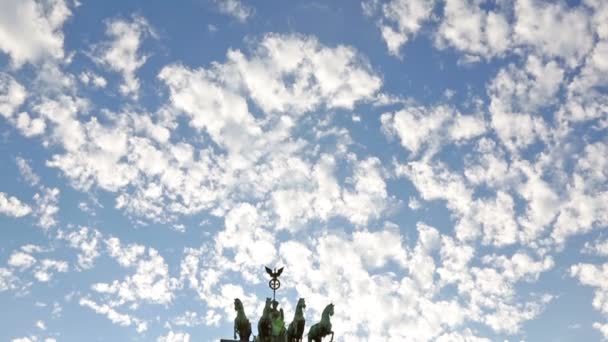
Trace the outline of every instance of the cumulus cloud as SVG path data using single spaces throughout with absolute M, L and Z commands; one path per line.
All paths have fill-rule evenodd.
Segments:
M 582 251 L 583 252 L 589 254 L 604 256 L 608 256 L 608 240 L 601 240 L 599 239 L 592 242 L 589 241 L 585 243 L 584 247 Z
M 86 85 L 90 85 L 96 88 L 105 88 L 107 84 L 107 80 L 103 77 L 90 71 L 84 71 L 80 73 L 78 77 L 81 82 Z
M 36 263 L 36 259 L 31 255 L 30 254 L 19 251 L 18 251 L 14 253 L 9 257 L 8 264 L 9 266 L 17 268 L 24 269 L 31 267 L 32 265 Z
M 143 304 L 170 304 L 174 297 L 174 291 L 181 286 L 178 280 L 169 275 L 169 269 L 165 260 L 155 249 L 137 244 L 129 244 L 125 245 L 118 239 L 113 237 L 104 240 L 107 254 L 115 259 L 121 267 L 134 270 L 133 274 L 125 277 L 123 281 L 115 280 L 108 282 L 98 282 L 91 285 L 92 293 L 79 299 L 80 306 L 87 307 L 100 314 L 107 316 L 113 323 L 123 326 L 134 326 L 139 333 L 148 330 L 148 322 L 135 316 L 134 312 Z M 65 236 L 71 242 L 76 242 L 75 247 L 81 249 L 85 254 L 79 257 L 79 263 L 84 262 L 84 267 L 90 267 L 89 263 L 97 256 L 97 245 L 92 245 L 99 243 L 101 238 L 96 230 L 82 229 Z M 88 234 L 88 242 L 78 241 L 85 238 Z M 95 297 L 100 297 L 96 301 Z
M 524 69 L 511 65 L 499 72 L 488 88 L 489 95 L 491 96 L 490 109 L 493 127 L 505 146 L 511 149 L 526 147 L 536 141 L 546 139 L 548 129 L 545 120 L 538 114 L 539 109 L 555 103 L 555 96 L 562 84 L 564 73 L 563 69 L 554 61 L 544 63 L 538 58 L 534 56 L 529 56 Z
M 187 333 L 181 332 L 177 332 L 169 331 L 169 333 L 168 334 L 164 336 L 160 336 L 157 340 L 157 342 L 189 342 L 190 340 L 190 335 Z
M 374 100 L 382 82 L 359 52 L 348 46 L 327 47 L 309 36 L 268 34 L 250 51 L 229 50 L 225 64 L 215 63 L 208 69 L 190 69 L 181 65 L 168 65 L 160 71 L 159 77 L 168 87 L 170 95 L 168 113 L 161 110 L 155 120 L 142 113 L 128 113 L 124 115 L 109 115 L 104 124 L 95 117 L 85 124 L 77 120 L 79 112 L 87 109 L 87 103 L 79 98 L 64 96 L 54 99 L 44 99 L 34 109 L 52 123 L 53 140 L 65 149 L 66 153 L 54 155 L 47 165 L 61 169 L 78 189 L 88 189 L 95 185 L 113 192 L 119 192 L 115 206 L 135 215 L 143 215 L 157 221 L 171 221 L 176 214 L 193 213 L 215 208 L 221 214 L 228 194 L 259 197 L 276 188 L 283 188 L 288 195 L 292 187 L 310 181 L 309 171 L 320 156 L 305 156 L 306 146 L 316 144 L 315 140 L 292 139 L 291 134 L 297 122 L 307 123 L 305 114 L 322 109 L 350 109 L 361 102 Z M 353 199 L 340 206 L 340 215 L 352 216 L 354 221 L 361 222 L 377 215 L 384 203 L 385 189 L 375 187 L 369 191 L 357 185 L 364 181 L 362 174 L 354 179 L 354 183 L 346 184 L 341 196 Z M 209 136 L 209 144 L 201 146 L 188 142 L 168 143 L 180 112 L 185 114 L 189 126 Z M 348 133 L 317 125 L 313 128 L 319 141 L 332 134 L 340 137 L 339 144 L 349 144 Z M 251 102 L 264 112 L 262 118 L 252 114 Z M 262 170 L 270 177 L 263 180 L 254 175 Z M 326 218 L 327 208 L 312 214 Z M 349 157 L 348 162 L 354 167 L 361 162 Z M 285 174 L 293 175 L 286 181 Z
M 595 289 L 594 297 L 592 303 L 593 307 L 602 313 L 605 317 L 608 316 L 608 285 L 608 264 L 597 265 L 584 263 L 578 263 L 570 267 L 570 275 L 578 279 L 581 284 L 592 287 Z M 608 338 L 607 329 L 608 323 L 594 322 L 593 327 L 601 332 L 604 338 Z
M 128 326 L 135 325 L 137 332 L 143 332 L 147 330 L 147 323 L 137 318 L 130 315 L 119 312 L 110 306 L 106 304 L 99 304 L 87 298 L 82 298 L 79 300 L 79 304 L 84 307 L 88 307 L 97 313 L 107 316 L 110 321 L 121 326 Z
M 27 93 L 24 87 L 11 76 L 5 73 L 0 73 L 0 114 L 8 119 L 11 118 L 15 111 L 22 105 L 26 98 Z
M 21 217 L 27 215 L 33 211 L 30 206 L 22 202 L 14 196 L 10 196 L 3 192 L 0 192 L 0 213 L 10 216 L 15 217 Z
M 563 3 L 547 3 L 534 0 L 517 0 L 514 6 L 516 20 L 513 29 L 519 43 L 527 45 L 543 56 L 563 59 L 568 66 L 575 67 L 593 46 L 593 36 L 590 31 L 589 15 L 583 7 L 567 8 Z
M 447 143 L 454 143 L 463 142 L 481 135 L 486 132 L 486 124 L 483 117 L 479 115 L 463 115 L 453 108 L 446 106 L 439 106 L 432 108 L 417 107 L 411 106 L 394 113 L 384 113 L 381 117 L 382 127 L 388 136 L 397 135 L 403 147 L 407 149 L 415 156 L 422 150 L 426 150 L 425 156 L 429 158 Z
M 140 83 L 136 75 L 137 70 L 146 62 L 147 56 L 141 54 L 140 49 L 144 38 L 155 35 L 154 31 L 148 23 L 143 17 L 135 16 L 129 20 L 115 19 L 106 22 L 106 34 L 110 39 L 109 41 L 96 45 L 93 50 L 95 60 L 102 65 L 113 71 L 122 73 L 123 81 L 119 88 L 121 94 L 137 99 L 140 86 Z M 88 81 L 92 81 L 94 85 L 105 86 L 105 80 L 99 78 L 93 75 L 84 74 L 84 79 Z
M 567 197 L 563 202 L 556 220 L 552 236 L 558 244 L 563 244 L 569 236 L 586 233 L 594 228 L 605 226 L 608 222 L 608 217 L 606 213 L 608 194 L 607 190 L 608 168 L 608 160 L 606 156 L 607 144 L 603 142 L 586 145 L 582 158 L 578 159 L 575 170 L 571 176 Z
M 0 114 L 25 137 L 41 142 L 48 152 L 47 165 L 80 192 L 114 200 L 113 206 L 103 202 L 104 212 L 122 212 L 138 225 L 162 221 L 180 230 L 201 219 L 203 245 L 185 245 L 177 271 L 173 247 L 148 246 L 148 232 L 136 231 L 130 240 L 103 234 L 102 215 L 88 217 L 95 225 L 68 222 L 49 237 L 70 248 L 75 259 L 68 262 L 45 254 L 40 247 L 28 246 L 9 254 L 5 268 L 0 268 L 0 292 L 39 283 L 53 283 L 58 273 L 89 270 L 111 258 L 122 273 L 77 272 L 95 277 L 90 286 L 65 296 L 118 324 L 143 332 L 165 318 L 150 316 L 154 308 L 174 308 L 186 290 L 204 305 L 199 313 L 188 308 L 151 335 L 161 341 L 190 340 L 184 327 L 231 325 L 234 297 L 240 297 L 249 312 L 261 312 L 262 303 L 252 290 L 262 283 L 260 263 L 287 265 L 281 305 L 290 312 L 292 294 L 308 299 L 307 321 L 313 322 L 330 299 L 337 307 L 334 323 L 337 334 L 347 341 L 387 340 L 489 341 L 480 335 L 520 334 L 524 324 L 541 314 L 554 295 L 529 290 L 527 283 L 538 283 L 545 272 L 556 272 L 556 255 L 570 238 L 608 225 L 606 118 L 606 7 L 601 1 L 589 0 L 580 5 L 523 0 L 514 2 L 452 1 L 364 1 L 365 14 L 375 17 L 391 54 L 398 55 L 406 42 L 425 31 L 436 49 L 453 49 L 461 60 L 493 63 L 510 54 L 508 64 L 492 65 L 495 74 L 487 75 L 486 94 L 447 93 L 443 101 L 454 101 L 461 95 L 476 108 L 430 101 L 425 105 L 382 93 L 383 78 L 360 51 L 348 45 L 326 45 L 315 37 L 295 34 L 269 34 L 246 40 L 246 48 L 230 48 L 223 59 L 202 66 L 175 62 L 158 68 L 159 99 L 156 109 L 137 101 L 144 81 L 137 74 L 148 58 L 142 43 L 155 33 L 141 16 L 106 21 L 107 41 L 92 46 L 96 63 L 122 75 L 121 93 L 129 98 L 128 105 L 97 102 L 108 91 L 97 91 L 88 99 L 77 86 L 109 87 L 113 78 L 78 67 L 74 76 L 58 63 L 35 67 L 32 88 L 23 75 L 0 74 Z M 43 186 L 26 159 L 17 157 L 17 166 L 24 180 L 37 188 L 31 205 L 0 191 L 0 213 L 19 218 L 32 213 L 43 228 L 58 226 L 59 196 L 71 204 L 73 193 L 57 185 Z M 569 273 L 597 291 L 593 306 L 604 314 L 603 265 L 576 264 Z M 364 141 L 379 122 L 381 131 L 405 154 Z M 606 243 L 601 237 L 584 245 L 583 253 L 606 255 Z M 238 14 L 241 1 L 215 2 L 244 22 L 252 14 Z M 441 214 L 441 229 L 415 220 Z M 400 217 L 405 204 L 416 213 L 412 223 Z M 387 105 L 379 119 L 363 114 Z M 57 85 L 56 89 L 39 92 L 40 83 Z M 593 326 L 604 334 L 608 323 L 596 322 Z M 563 32 L 569 24 L 579 40 Z M 21 57 L 24 64 L 42 57 Z M 199 230 L 189 226 L 183 237 Z
M 101 233 L 94 228 L 82 227 L 80 229 L 67 232 L 61 230 L 58 234 L 58 238 L 67 241 L 70 247 L 77 249 L 79 253 L 77 257 L 78 266 L 82 269 L 89 269 L 93 267 L 96 258 L 100 255 Z
M 413 1 L 401 0 L 391 0 L 381 6 L 381 18 L 379 22 L 381 33 L 389 51 L 392 55 L 399 56 L 401 47 L 413 36 L 421 29 L 423 24 L 431 18 L 432 12 L 436 2 L 433 0 L 417 0 Z M 376 6 L 375 1 L 366 1 L 364 7 L 368 13 Z
M 47 59 L 64 59 L 63 45 L 64 37 L 62 30 L 63 23 L 71 16 L 71 12 L 66 1 L 60 0 L 41 1 L 31 0 L 2 1 L 0 8 L 0 50 L 10 56 L 12 65 L 17 68 L 27 62 L 38 63 Z
M 249 17 L 253 16 L 254 12 L 253 8 L 245 4 L 240 0 L 213 0 L 219 11 L 224 14 L 229 15 L 241 22 L 246 22 Z
M 465 58 L 472 60 L 483 57 L 488 59 L 497 56 L 501 56 L 505 54 L 511 46 L 512 42 L 512 28 L 505 14 L 500 11 L 482 9 L 480 1 L 463 1 L 447 0 L 445 3 L 443 16 L 436 35 L 436 42 L 440 48 L 451 46 L 466 53 Z
M 17 114 L 18 109 L 23 105 L 27 97 L 27 90 L 11 76 L 7 74 L 0 72 L 0 115 L 4 116 L 11 124 L 18 128 L 21 133 L 26 137 L 30 137 L 42 134 L 47 126 L 43 118 L 29 116 L 31 115 L 26 112 L 21 112 Z
M 38 219 L 38 225 L 43 228 L 47 229 L 56 225 L 57 221 L 56 216 L 59 211 L 59 204 L 58 206 L 60 192 L 58 188 L 48 188 L 42 187 L 41 192 L 34 194 L 34 200 L 36 204 L 34 212 Z
M 35 186 L 39 184 L 40 182 L 40 177 L 35 173 L 27 160 L 21 157 L 17 157 L 16 160 L 17 165 L 21 175 L 25 181 L 27 181 L 30 185 Z
M 66 273 L 69 269 L 68 263 L 66 261 L 38 256 L 40 257 L 33 256 L 36 254 L 47 254 L 49 251 L 33 245 L 25 245 L 20 248 L 20 250 L 15 251 L 11 254 L 7 263 L 12 270 L 9 274 L 13 274 L 17 272 L 21 273 L 25 272 L 29 273 L 39 282 L 46 283 L 52 280 L 56 273 Z M 24 288 L 30 287 L 31 283 L 24 282 L 23 280 L 13 276 L 13 286 L 19 283 L 23 283 Z

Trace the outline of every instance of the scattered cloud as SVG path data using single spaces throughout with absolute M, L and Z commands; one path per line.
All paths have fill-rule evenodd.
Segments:
M 385 64 L 382 54 L 364 50 L 374 32 L 343 44 L 343 33 L 315 34 L 262 33 L 277 27 L 265 20 L 265 10 L 241 1 L 212 0 L 216 10 L 246 24 L 220 29 L 206 21 L 201 27 L 210 31 L 200 50 L 223 48 L 227 51 L 184 59 L 172 51 L 178 37 L 156 17 L 153 22 L 167 39 L 148 47 L 157 32 L 143 15 L 100 18 L 102 38 L 67 31 L 65 52 L 63 25 L 83 10 L 76 1 L 29 0 L 0 4 L 0 50 L 6 67 L 0 71 L 0 106 L 7 173 L 23 181 L 5 184 L 0 196 L 0 220 L 44 228 L 23 230 L 6 241 L 4 265 L 0 265 L 0 291 L 32 304 L 42 314 L 31 316 L 30 330 L 7 337 L 35 341 L 58 339 L 55 320 L 89 311 L 133 335 L 160 341 L 188 341 L 232 325 L 235 298 L 241 298 L 252 323 L 262 310 L 259 289 L 266 286 L 260 264 L 286 266 L 279 300 L 287 315 L 293 312 L 294 298 L 307 298 L 306 320 L 313 323 L 330 300 L 337 306 L 332 321 L 338 341 L 480 341 L 525 337 L 528 321 L 547 322 L 543 312 L 562 299 L 546 282 L 563 271 L 595 292 L 589 310 L 597 309 L 601 318 L 582 323 L 608 339 L 606 269 L 600 258 L 608 254 L 608 244 L 602 231 L 608 224 L 608 144 L 605 138 L 608 76 L 608 5 L 598 0 L 586 0 L 579 4 L 531 0 L 503 1 L 365 0 L 361 8 L 375 32 L 395 58 Z M 440 63 L 442 75 L 461 75 L 445 83 L 409 64 L 403 53 L 429 53 Z M 424 79 L 424 97 L 401 90 L 402 81 L 418 82 Z M 228 39 L 247 25 L 251 31 L 243 40 Z M 300 26 L 293 13 L 285 17 L 291 32 Z M 77 19 L 67 28 L 78 31 L 83 23 Z
M 11 57 L 11 63 L 14 68 L 19 68 L 25 63 L 38 63 L 48 58 L 59 60 L 63 59 L 65 55 L 64 48 L 64 35 L 62 29 L 64 23 L 72 14 L 67 2 L 62 0 L 44 1 L 26 0 L 2 1 L 0 9 L 0 50 Z
M 230 16 L 243 23 L 247 21 L 251 17 L 254 15 L 254 9 L 246 4 L 241 0 L 213 0 L 219 12 Z
M 144 38 L 156 35 L 153 29 L 143 17 L 137 16 L 125 20 L 119 19 L 110 20 L 106 22 L 106 34 L 111 40 L 94 46 L 93 51 L 93 59 L 110 70 L 121 73 L 123 77 L 123 81 L 119 89 L 121 94 L 137 99 L 140 86 L 140 83 L 136 75 L 137 70 L 145 63 L 148 57 L 139 51 Z M 94 75 L 84 74 L 84 79 L 91 82 L 96 86 L 104 87 L 106 83 L 104 79 Z M 83 74 L 81 74 L 81 80 L 83 80 Z
M 31 207 L 25 204 L 15 197 L 14 196 L 10 196 L 3 192 L 0 192 L 0 213 L 6 215 L 14 217 L 21 217 L 30 214 L 32 211 Z

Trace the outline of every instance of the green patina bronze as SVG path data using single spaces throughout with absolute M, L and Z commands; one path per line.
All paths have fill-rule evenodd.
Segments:
M 263 313 L 258 322 L 258 331 L 257 342 L 266 342 L 270 341 L 270 339 L 272 328 L 272 322 L 270 316 L 271 302 L 271 298 L 266 298 L 265 306 L 263 310 Z
M 272 302 L 272 307 L 270 312 L 270 316 L 272 328 L 272 336 L 276 338 L 282 337 L 286 335 L 286 330 L 284 320 L 284 313 L 282 308 L 278 310 L 278 303 L 275 299 Z
M 295 313 L 293 321 L 289 325 L 287 331 L 287 342 L 301 342 L 304 330 L 305 325 L 304 310 L 306 306 L 304 298 L 300 298 L 297 304 Z
M 248 319 L 244 311 L 243 305 L 240 299 L 236 298 L 234 302 L 235 307 L 235 311 L 237 311 L 237 315 L 234 322 L 234 338 L 237 339 L 237 333 L 239 337 L 239 341 L 248 341 L 252 333 L 251 324 Z
M 334 332 L 331 330 L 332 326 L 330 321 L 330 317 L 334 315 L 334 307 L 333 303 L 325 307 L 322 313 L 322 318 L 320 322 L 311 326 L 308 335 L 308 342 L 321 342 L 323 337 L 331 334 L 330 342 L 333 342 Z

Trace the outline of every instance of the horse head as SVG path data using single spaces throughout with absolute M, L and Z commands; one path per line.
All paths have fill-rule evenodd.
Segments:
M 296 310 L 299 309 L 305 309 L 306 307 L 305 303 L 305 299 L 304 298 L 300 298 L 298 301 L 296 308 Z
M 243 305 L 240 299 L 239 298 L 235 298 L 234 303 L 236 312 L 237 311 L 243 310 Z

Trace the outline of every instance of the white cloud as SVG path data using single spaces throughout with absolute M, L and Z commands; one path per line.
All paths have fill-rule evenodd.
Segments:
M 419 154 L 422 149 L 426 150 L 425 155 L 428 159 L 436 153 L 447 143 L 456 143 L 463 142 L 483 134 L 487 130 L 483 117 L 472 115 L 463 115 L 453 108 L 444 105 L 430 108 L 413 106 L 404 108 L 394 113 L 385 113 L 381 116 L 382 128 L 388 136 L 397 135 L 402 145 L 411 152 L 413 157 Z
M 602 142 L 590 144 L 585 147 L 583 156 L 578 158 L 574 172 L 569 178 L 567 197 L 561 205 L 551 237 L 559 244 L 563 244 L 569 236 L 586 233 L 595 227 L 601 227 L 608 224 L 608 194 L 606 187 L 606 179 L 608 179 L 608 158 L 606 153 L 608 145 Z
M 472 59 L 479 57 L 490 58 L 504 55 L 511 46 L 512 42 L 512 29 L 505 15 L 499 11 L 482 9 L 481 2 L 468 0 L 466 1 L 448 0 L 445 2 L 443 18 L 438 29 L 436 37 L 436 42 L 440 48 L 447 46 L 452 46 L 464 52 Z
M 147 330 L 147 323 L 135 317 L 125 314 L 119 312 L 114 309 L 110 306 L 106 304 L 99 304 L 87 298 L 82 298 L 79 302 L 80 305 L 91 309 L 98 313 L 106 316 L 114 323 L 123 326 L 128 326 L 135 325 L 138 332 L 142 332 Z
M 0 114 L 8 119 L 12 117 L 13 113 L 23 104 L 27 96 L 27 93 L 24 87 L 11 76 L 7 74 L 0 72 Z
M 550 58 L 558 57 L 563 59 L 569 67 L 576 67 L 593 46 L 593 36 L 590 30 L 590 19 L 586 10 L 582 7 L 568 8 L 561 3 L 547 3 L 534 0 L 517 0 L 514 7 L 515 15 L 514 32 L 519 43 L 531 46 L 535 51 L 543 56 Z
M 563 112 L 559 113 L 559 117 L 576 122 L 591 120 L 602 117 L 608 107 L 608 102 L 602 89 L 608 84 L 608 78 L 607 74 L 608 68 L 608 40 L 605 38 L 598 41 L 593 49 L 587 57 L 579 73 L 574 76 L 567 89 L 567 100 L 563 106 Z
M 606 319 L 608 316 L 608 264 L 597 265 L 582 263 L 574 264 L 570 269 L 570 275 L 578 279 L 581 284 L 595 288 L 594 297 L 592 303 L 593 307 L 604 315 Z M 604 338 L 608 340 L 608 332 L 606 328 L 608 323 L 594 322 L 593 327 L 601 332 Z
M 244 4 L 242 0 L 213 0 L 217 7 L 220 12 L 231 16 L 241 22 L 244 22 L 254 14 L 253 8 Z
M 43 228 L 47 229 L 56 225 L 57 223 L 56 215 L 59 210 L 58 202 L 60 192 L 58 188 L 50 188 L 42 187 L 41 192 L 34 195 L 34 200 L 36 204 L 34 211 L 35 214 L 38 218 L 38 225 Z
M 345 108 L 350 109 L 359 101 L 371 100 L 381 85 L 381 79 L 372 71 L 370 66 L 354 48 L 341 45 L 334 48 L 322 45 L 315 38 L 297 35 L 267 34 L 249 57 L 239 50 L 229 50 L 227 55 L 228 59 L 225 64 L 217 64 L 210 70 L 197 70 L 193 71 L 177 65 L 167 67 L 158 75 L 170 88 L 174 105 L 192 115 L 193 105 L 204 112 L 209 112 L 221 114 L 223 106 L 231 106 L 235 113 L 236 118 L 245 119 L 244 125 L 249 123 L 246 105 L 238 92 L 243 91 L 266 113 L 283 113 L 298 114 L 314 110 L 324 103 L 327 108 Z M 202 128 L 207 126 L 200 114 L 193 118 L 193 126 Z M 211 100 L 221 95 L 227 98 L 224 102 L 215 103 Z M 214 127 L 209 127 L 211 135 Z
M 550 106 L 556 102 L 556 94 L 561 87 L 564 76 L 564 70 L 554 61 L 544 63 L 538 58 L 530 55 L 527 59 L 524 69 L 518 68 L 514 65 L 510 65 L 499 72 L 488 88 L 488 92 L 491 98 L 490 108 L 492 126 L 504 145 L 510 149 L 524 148 L 539 139 L 546 139 L 548 129 L 545 121 L 539 114 L 539 109 Z
M 408 40 L 420 30 L 423 24 L 431 18 L 432 11 L 435 5 L 435 0 L 392 0 L 382 5 L 382 17 L 379 22 L 382 36 L 387 45 L 388 49 L 391 54 L 396 56 L 400 55 L 400 49 Z M 375 1 L 366 1 L 363 6 L 370 9 L 376 7 Z
M 417 210 L 421 208 L 421 204 L 419 200 L 414 197 L 410 197 L 409 201 L 408 202 L 408 207 L 413 210 Z
M 9 258 L 8 263 L 9 266 L 19 268 L 22 270 L 30 267 L 36 263 L 36 258 L 35 258 L 31 255 L 30 254 L 19 251 L 12 253 Z
M 173 292 L 179 285 L 178 281 L 174 278 L 170 278 L 168 267 L 163 257 L 153 248 L 146 248 L 140 245 L 128 245 L 123 247 L 118 239 L 114 238 L 107 239 L 108 253 L 114 258 L 124 267 L 135 268 L 135 274 L 128 276 L 122 281 L 115 280 L 110 283 L 96 283 L 92 285 L 92 289 L 96 292 L 114 299 L 111 306 L 114 307 L 121 306 L 127 303 L 131 304 L 132 309 L 142 303 L 165 304 L 170 303 L 174 296 Z
M 25 112 L 21 112 L 18 116 L 16 122 L 16 127 L 20 130 L 23 135 L 27 137 L 31 137 L 40 135 L 45 132 L 46 125 L 45 121 L 40 118 L 31 118 L 29 114 Z
M 483 323 L 497 332 L 515 333 L 520 330 L 522 323 L 537 316 L 551 297 L 543 296 L 527 300 L 515 297 L 515 284 L 521 281 L 535 282 L 540 274 L 554 267 L 551 258 L 536 260 L 526 254 L 518 253 L 508 256 L 491 256 L 484 259 L 489 265 L 483 268 L 470 265 L 476 251 L 469 245 L 464 245 L 424 224 L 417 224 L 418 239 L 412 250 L 403 244 L 399 231 L 354 233 L 352 237 L 323 234 L 310 243 L 293 241 L 283 242 L 280 249 L 281 261 L 289 271 L 284 282 L 294 284 L 299 296 L 307 298 L 307 317 L 316 317 L 330 298 L 336 307 L 336 315 L 332 317 L 335 332 L 347 340 L 425 341 L 464 336 L 476 341 L 475 335 L 463 328 L 471 322 Z M 449 284 L 455 284 L 458 294 L 443 291 Z M 389 271 L 382 268 L 389 259 L 397 263 Z M 340 307 L 349 307 L 341 312 Z
M 87 85 L 91 85 L 96 88 L 105 88 L 107 84 L 107 82 L 105 78 L 101 76 L 90 71 L 84 71 L 79 74 L 79 79 L 83 84 Z
M 36 279 L 41 282 L 46 282 L 50 281 L 55 273 L 56 272 L 64 273 L 68 271 L 68 266 L 67 262 L 59 260 L 49 259 L 42 259 L 37 265 L 34 270 L 33 274 Z
M 13 342 L 36 342 L 38 340 L 37 337 L 33 336 L 29 336 L 31 337 L 26 337 L 16 338 L 11 341 Z
M 473 0 L 461 1 L 446 0 L 443 10 L 443 15 L 435 39 L 439 48 L 451 46 L 465 53 L 464 60 L 474 61 L 482 57 L 486 59 L 503 56 L 508 52 L 525 55 L 530 51 L 546 59 L 557 58 L 564 61 L 571 68 L 576 67 L 591 49 L 593 42 L 592 27 L 598 27 L 602 24 L 592 25 L 592 19 L 584 6 L 567 7 L 560 3 L 546 3 L 535 0 L 519 0 L 512 3 L 498 2 L 493 9 L 487 9 L 487 2 Z
M 7 195 L 3 192 L 0 192 L 0 214 L 2 214 L 14 217 L 21 217 L 30 214 L 32 211 L 31 207 L 25 204 L 15 197 Z
M 181 332 L 177 332 L 169 331 L 169 333 L 168 334 L 164 336 L 160 336 L 157 340 L 157 342 L 189 342 L 190 340 L 190 335 L 187 333 Z
M 107 246 L 108 254 L 115 259 L 121 266 L 126 267 L 130 267 L 134 266 L 136 262 L 145 252 L 145 246 L 136 244 L 131 244 L 123 247 L 121 244 L 119 239 L 115 237 L 111 237 L 105 241 Z
M 53 142 L 58 142 L 66 151 L 75 151 L 85 143 L 85 138 L 82 125 L 78 119 L 78 114 L 86 110 L 87 105 L 87 101 L 79 98 L 75 98 L 67 95 L 62 95 L 55 98 L 42 98 L 41 101 L 36 103 L 33 108 L 41 117 L 48 121 L 51 128 L 50 137 Z
M 270 264 L 275 258 L 276 251 L 274 247 L 275 243 L 273 235 L 271 232 L 263 228 L 266 220 L 258 212 L 255 207 L 249 204 L 241 204 L 236 206 L 227 213 L 225 217 L 225 229 L 217 235 L 216 239 L 218 248 L 223 249 L 229 249 L 235 253 L 234 260 L 236 264 L 240 265 L 253 266 L 252 263 L 256 264 Z
M 93 51 L 95 60 L 113 71 L 120 72 L 123 77 L 123 82 L 120 86 L 119 90 L 124 95 L 128 95 L 137 100 L 140 84 L 136 74 L 137 70 L 146 62 L 147 56 L 143 55 L 139 52 L 143 39 L 149 36 L 155 36 L 154 32 L 148 23 L 143 17 L 135 16 L 130 21 L 117 19 L 106 22 L 106 35 L 110 36 L 110 41 L 95 46 Z M 94 84 L 102 84 L 106 83 L 94 77 L 89 77 Z
M 80 268 L 85 269 L 93 268 L 95 260 L 99 255 L 101 236 L 98 230 L 91 228 L 83 227 L 78 230 L 70 231 L 69 232 L 61 231 L 58 234 L 58 238 L 66 240 L 72 248 L 79 250 L 79 253 L 77 257 L 77 261 Z
M 63 46 L 64 36 L 61 30 L 64 23 L 72 13 L 64 0 L 37 1 L 33 0 L 7 0 L 0 3 L 0 50 L 9 55 L 13 66 L 17 68 L 27 62 L 37 63 L 48 58 L 57 59 L 62 59 L 64 55 Z
M 0 292 L 8 290 L 13 289 L 16 287 L 16 283 L 17 279 L 14 275 L 12 271 L 9 269 L 0 267 Z
M 40 320 L 38 320 L 35 325 L 36 325 L 37 328 L 41 330 L 46 330 L 46 325 L 44 321 Z
M 582 251 L 584 253 L 602 256 L 608 256 L 608 240 L 601 240 L 600 239 L 593 241 L 594 242 L 588 241 L 586 242 Z
M 212 318 L 216 318 L 217 324 L 221 318 L 221 316 L 217 314 L 214 310 L 209 310 L 205 316 L 199 315 L 198 312 L 192 311 L 187 311 L 171 320 L 171 323 L 178 326 L 194 327 L 202 324 L 209 321 Z
M 131 275 L 127 275 L 122 281 L 116 280 L 108 283 L 98 282 L 91 285 L 91 291 L 101 299 L 97 301 L 92 299 L 92 295 L 85 296 L 80 299 L 80 305 L 90 308 L 96 312 L 106 316 L 114 323 L 123 326 L 134 326 L 138 333 L 148 330 L 148 323 L 124 311 L 135 311 L 143 304 L 158 304 L 169 305 L 174 297 L 174 291 L 181 286 L 177 279 L 170 277 L 168 266 L 164 259 L 155 249 L 135 244 L 123 245 L 117 238 L 111 237 L 105 241 L 108 254 L 119 262 L 121 266 L 136 271 Z
M 65 96 L 43 100 L 33 108 L 50 122 L 52 141 L 64 147 L 65 153 L 55 154 L 46 164 L 61 169 L 78 189 L 90 189 L 93 185 L 118 194 L 116 206 L 135 216 L 144 216 L 155 221 L 171 221 L 179 214 L 189 214 L 212 209 L 218 215 L 231 206 L 230 193 L 245 199 L 269 197 L 271 191 L 282 189 L 288 194 L 310 180 L 309 171 L 321 150 L 313 145 L 330 136 L 338 136 L 337 146 L 327 149 L 341 149 L 338 158 L 346 158 L 346 146 L 351 143 L 348 131 L 331 129 L 326 123 L 311 123 L 305 113 L 322 109 L 351 109 L 359 102 L 373 100 L 381 85 L 381 80 L 357 51 L 349 46 L 326 47 L 310 36 L 268 34 L 260 41 L 258 47 L 246 52 L 230 50 L 225 64 L 215 63 L 208 69 L 189 69 L 180 65 L 166 66 L 159 74 L 160 79 L 168 85 L 171 101 L 151 118 L 145 113 L 104 113 L 84 123 L 78 121 L 79 113 L 88 110 L 88 103 L 82 99 Z M 384 204 L 385 191 L 382 187 L 368 191 L 356 184 L 366 181 L 364 176 L 358 176 L 340 192 L 344 196 L 351 196 L 353 202 L 340 202 L 340 215 L 350 215 L 357 223 L 377 216 Z M 196 142 L 174 142 L 169 140 L 178 127 L 177 116 L 180 112 L 186 114 L 189 125 L 211 139 L 201 148 Z M 312 128 L 315 133 L 313 140 L 292 139 L 292 131 L 299 122 Z M 371 162 L 348 157 L 353 174 L 366 171 L 355 168 Z M 301 217 L 309 219 L 319 215 L 327 220 L 328 208 L 317 207 L 318 211 Z M 382 178 L 376 170 L 378 166 L 372 162 L 368 168 L 371 177 Z M 262 115 L 253 116 L 250 103 L 262 108 Z M 268 177 L 263 179 L 256 175 L 263 170 Z

